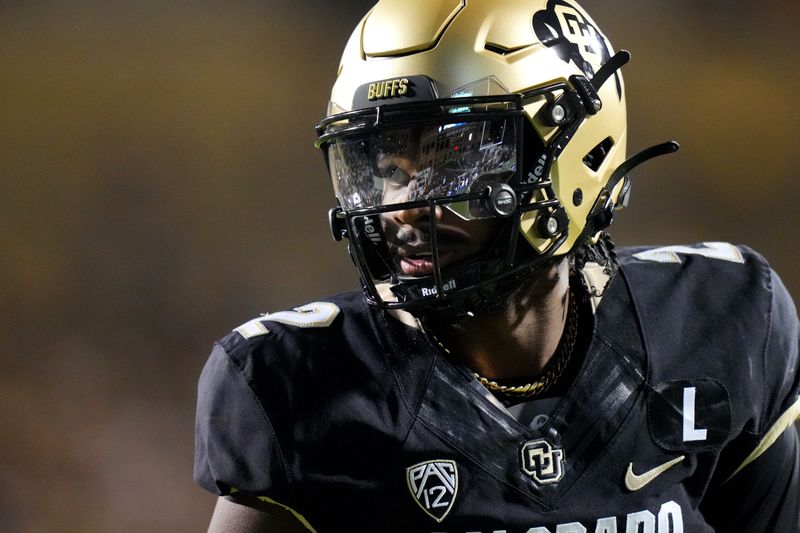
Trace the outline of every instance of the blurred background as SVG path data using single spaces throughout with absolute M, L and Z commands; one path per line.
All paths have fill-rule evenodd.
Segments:
M 351 30 L 372 1 L 171 1 L 0 1 L 0 328 L 3 349 L 0 358 L 0 530 L 17 532 L 197 531 L 205 528 L 215 499 L 191 483 L 195 383 L 213 341 L 260 312 L 278 310 L 356 286 L 357 277 L 343 247 L 330 240 L 325 213 L 334 202 L 320 155 L 313 147 L 313 126 L 323 115 L 341 50 Z M 654 161 L 634 172 L 631 206 L 618 215 L 612 230 L 618 244 L 663 244 L 719 239 L 753 246 L 769 258 L 796 297 L 800 297 L 796 227 L 800 184 L 794 165 L 800 139 L 798 5 L 797 1 L 584 0 L 584 4 L 618 49 L 631 49 L 634 60 L 624 69 L 629 98 L 630 152 L 673 137 L 683 144 L 679 154 Z

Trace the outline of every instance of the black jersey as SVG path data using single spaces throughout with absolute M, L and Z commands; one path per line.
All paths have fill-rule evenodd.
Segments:
M 792 425 L 799 413 L 798 318 L 784 286 L 761 257 L 747 249 L 712 242 L 698 246 L 620 250 L 620 268 L 597 306 L 592 337 L 575 379 L 543 423 L 524 425 L 492 398 L 467 369 L 452 363 L 419 329 L 365 303 L 360 293 L 350 293 L 288 311 L 266 315 L 242 325 L 216 345 L 200 378 L 196 438 L 195 481 L 220 496 L 239 490 L 291 507 L 315 531 L 570 533 L 749 531 L 800 531 L 797 434 Z

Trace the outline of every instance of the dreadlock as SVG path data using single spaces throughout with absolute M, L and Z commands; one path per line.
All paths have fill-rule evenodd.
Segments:
M 609 234 L 605 232 L 601 232 L 598 238 L 594 243 L 590 241 L 577 246 L 572 253 L 570 259 L 570 276 L 579 279 L 587 293 L 592 296 L 601 296 L 611 280 L 616 273 L 619 267 L 615 246 Z M 588 263 L 594 263 L 603 268 L 603 272 L 607 277 L 608 281 L 605 286 L 601 287 L 587 286 L 585 277 L 581 274 Z

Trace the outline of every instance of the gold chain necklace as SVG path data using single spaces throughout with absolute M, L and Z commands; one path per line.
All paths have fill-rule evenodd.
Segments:
M 502 385 L 477 373 L 473 372 L 473 376 L 490 391 L 514 398 L 526 398 L 542 394 L 551 388 L 560 378 L 570 359 L 574 349 L 578 330 L 578 305 L 571 287 L 569 292 L 568 315 L 565 329 L 555 355 L 547 364 L 544 372 L 538 379 L 522 385 L 514 386 Z M 423 330 L 436 345 L 447 354 L 452 354 L 433 333 L 423 326 Z

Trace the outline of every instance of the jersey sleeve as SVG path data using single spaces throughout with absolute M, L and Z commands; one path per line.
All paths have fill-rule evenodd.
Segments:
M 238 491 L 285 501 L 284 494 L 288 491 L 285 464 L 274 430 L 260 400 L 255 393 L 247 375 L 228 355 L 219 343 L 213 349 L 199 379 L 196 416 L 194 478 L 197 483 L 208 491 L 220 495 L 226 495 Z
M 800 372 L 798 368 L 798 320 L 796 310 L 791 298 L 778 276 L 770 270 L 772 298 L 769 314 L 769 328 L 763 350 L 763 409 L 758 430 L 747 438 L 749 454 L 706 500 L 701 507 L 716 529 L 722 531 L 747 531 L 751 532 L 800 531 L 800 455 L 796 422 L 800 413 Z
M 711 525 L 718 531 L 745 531 L 753 533 L 764 533 L 800 531 L 800 458 L 798 448 L 798 434 L 795 427 L 791 426 L 779 434 L 773 443 L 732 477 L 711 493 L 700 507 Z
M 798 330 L 798 320 L 796 308 L 787 290 L 776 273 L 771 270 L 772 302 L 770 316 L 770 327 L 765 349 L 764 361 L 765 391 L 765 414 L 761 433 L 766 435 L 796 420 L 800 414 L 800 405 L 797 400 L 800 395 L 800 370 L 797 366 L 800 362 L 800 334 Z

